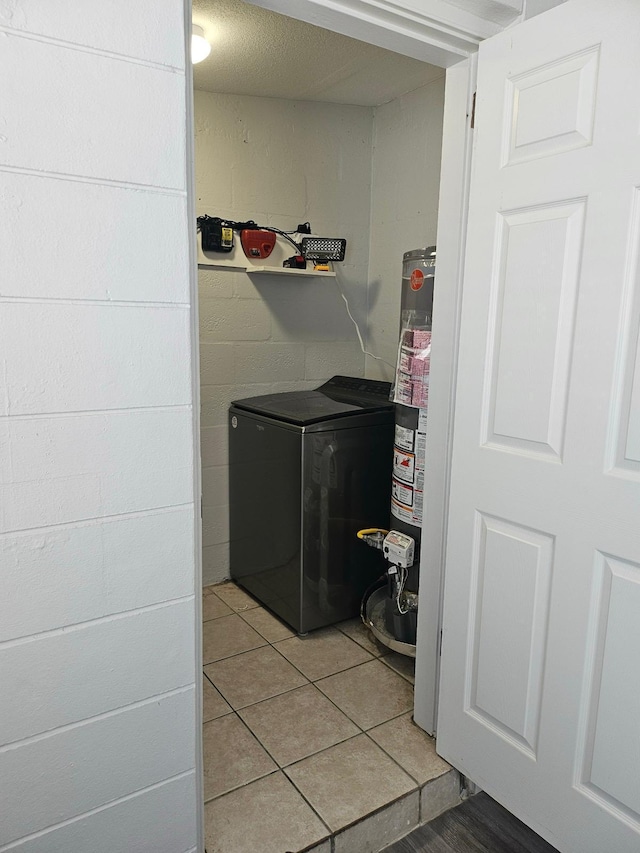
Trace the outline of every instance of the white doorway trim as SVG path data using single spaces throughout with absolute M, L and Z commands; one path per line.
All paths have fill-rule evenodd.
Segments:
M 192 27 L 192 0 L 184 0 L 185 72 L 185 159 L 187 198 L 187 221 L 189 238 L 189 272 L 191 351 L 192 412 L 193 436 L 192 444 L 193 462 L 194 518 L 194 597 L 195 635 L 194 639 L 195 669 L 195 747 L 197 850 L 201 853 L 205 850 L 204 821 L 203 717 L 202 622 L 202 526 L 201 511 L 202 497 L 201 474 L 200 403 L 199 335 L 199 320 L 197 254 L 195 166 L 193 68 L 190 59 Z
M 471 101 L 475 85 L 475 52 L 480 41 L 502 29 L 519 14 L 510 0 L 492 5 L 504 7 L 507 20 L 495 23 L 451 5 L 445 0 L 429 0 L 430 13 L 408 8 L 416 3 L 404 0 L 404 8 L 393 3 L 364 0 L 249 0 L 254 4 L 448 69 L 446 78 L 444 128 L 438 225 L 438 283 L 435 314 L 433 359 L 439 376 L 432 387 L 428 432 L 429 447 L 441 448 L 437 455 L 427 454 L 427 481 L 431 483 L 425 506 L 425 522 L 423 526 L 423 567 L 420 582 L 421 609 L 419 614 L 415 708 L 415 721 L 429 733 L 434 733 L 439 671 L 439 644 L 444 557 L 447 523 L 447 507 L 463 264 L 472 141 L 470 122 Z M 193 237 L 189 245 L 192 318 L 194 488 L 196 509 L 201 501 L 200 464 L 198 311 L 193 132 L 193 90 L 192 69 L 186 69 L 186 113 L 189 226 Z M 199 851 L 204 851 L 204 812 L 202 770 L 201 588 L 202 581 L 201 520 L 196 510 L 195 554 L 196 634 L 196 688 L 198 692 L 196 722 Z M 191 0 L 184 0 L 188 57 L 191 28 Z M 423 569 L 428 559 L 430 571 Z
M 420 602 L 418 610 L 417 660 L 414 702 L 414 720 L 432 736 L 436 732 L 440 657 L 440 646 L 450 478 L 460 321 L 473 134 L 471 126 L 476 79 L 476 55 L 446 70 L 446 78 L 437 238 L 436 283 L 434 290 L 434 316 L 425 480 L 424 514 L 421 545 Z

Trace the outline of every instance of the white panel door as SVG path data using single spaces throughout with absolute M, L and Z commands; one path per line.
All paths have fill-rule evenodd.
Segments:
M 480 48 L 475 141 L 463 303 L 446 572 L 437 751 L 562 851 L 574 853 L 639 853 L 640 844 L 640 4 L 637 0 L 573 0 L 486 41 Z

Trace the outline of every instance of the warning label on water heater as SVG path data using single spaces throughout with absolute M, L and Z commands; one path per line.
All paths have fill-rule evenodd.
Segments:
M 420 417 L 417 430 L 412 430 L 396 425 L 392 486 L 391 514 L 400 520 L 419 527 L 422 522 L 423 510 L 424 476 L 426 452 L 426 418 Z
M 414 437 L 415 433 L 414 430 L 403 427 L 397 424 L 395 426 L 395 436 L 394 443 L 396 448 L 399 449 L 409 451 L 413 451 L 414 447 Z
M 413 453 L 409 453 L 394 447 L 393 476 L 408 483 L 413 483 L 415 474 L 415 457 Z
M 399 505 L 403 505 L 407 509 L 413 506 L 414 498 L 414 489 L 411 487 L 393 478 L 392 481 L 392 499 Z

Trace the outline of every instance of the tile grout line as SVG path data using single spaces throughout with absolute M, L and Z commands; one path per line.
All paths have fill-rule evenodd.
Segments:
M 327 831 L 332 850 L 333 850 L 335 833 L 324 819 L 319 812 L 307 798 L 305 794 L 301 791 L 292 779 L 282 770 L 282 772 L 285 777 L 299 795 L 321 822 Z M 322 843 L 323 839 L 316 843 Z
M 229 711 L 224 712 L 221 714 L 208 720 L 203 719 L 202 724 L 203 730 L 205 725 L 216 721 L 233 713 L 234 713 L 234 709 L 233 709 L 220 691 L 205 672 L 203 667 L 202 671 L 202 675 L 205 680 L 221 698 L 225 704 L 229 707 Z
M 280 650 L 276 648 L 275 643 L 270 643 L 276 651 L 277 651 L 293 666 L 312 683 L 314 684 L 318 681 L 331 677 L 338 674 L 343 673 L 362 665 L 373 662 L 370 660 L 366 661 L 346 667 L 343 669 L 323 675 L 319 677 L 314 680 L 310 678 L 298 667 L 283 654 Z M 369 652 L 349 637 L 347 635 L 343 634 L 347 639 L 351 640 L 356 646 L 369 654 Z M 284 640 L 278 640 L 277 643 L 284 642 Z M 372 660 L 376 659 L 372 656 Z M 330 627 L 336 627 L 334 626 L 327 626 Z M 292 638 L 286 638 L 289 639 L 294 639 Z
M 344 738 L 328 746 L 323 747 L 286 764 L 281 765 L 273 755 L 268 750 L 265 744 L 263 744 L 257 734 L 255 736 L 263 747 L 269 754 L 283 772 L 297 764 L 301 763 L 309 758 L 314 757 L 323 753 L 334 747 L 360 736 L 363 732 L 358 730 L 358 733 Z M 274 698 L 278 698 L 294 691 L 297 690 L 303 689 L 309 686 L 315 686 L 310 683 L 307 685 L 302 685 L 302 686 L 268 698 L 239 710 L 245 710 L 248 708 L 255 707 Z M 352 721 L 342 712 L 341 712 L 346 718 L 350 722 L 358 728 L 356 724 Z
M 239 714 L 240 711 L 245 711 L 246 709 L 254 707 L 263 703 L 286 695 L 300 689 L 307 687 L 310 683 L 287 689 L 281 692 L 249 704 L 237 709 L 232 707 L 229 701 L 222 692 L 208 676 L 206 676 L 215 688 L 223 697 L 230 706 L 233 712 Z
M 297 787 L 292 779 L 286 773 L 286 768 L 312 757 L 320 754 L 351 739 L 358 737 L 363 734 L 368 737 L 368 731 L 364 729 L 341 708 L 334 703 L 332 699 L 321 691 L 313 681 L 309 680 L 307 676 L 286 658 L 280 653 L 283 658 L 303 677 L 307 680 L 307 684 L 297 686 L 257 701 L 236 709 L 231 704 L 224 694 L 209 677 L 203 668 L 203 673 L 212 686 L 216 689 L 231 708 L 231 712 L 237 716 L 251 732 L 257 741 L 277 765 L 279 769 L 283 772 L 304 798 L 304 794 Z M 308 686 L 312 686 L 342 715 L 358 729 L 357 734 L 344 738 L 329 746 L 312 752 L 295 761 L 285 765 L 281 765 L 273 754 L 269 750 L 265 744 L 261 741 L 257 734 L 255 734 L 241 716 L 239 712 L 244 710 L 264 703 L 274 699 L 304 688 Z M 420 783 L 404 768 L 378 744 L 369 736 L 369 740 L 389 757 L 412 781 L 416 783 L 417 788 L 407 793 L 412 793 L 416 790 L 420 791 Z M 376 725 L 381 725 L 404 716 L 407 712 L 402 713 Z M 250 649 L 245 651 L 220 660 L 228 660 L 233 657 L 239 657 L 240 655 L 258 649 Z M 332 674 L 337 674 L 347 671 L 363 664 L 356 664 L 356 665 Z M 267 640 L 267 644 L 276 651 L 278 651 L 273 644 Z M 359 819 L 364 820 L 368 815 L 366 815 Z M 324 676 L 320 680 L 331 675 Z M 371 663 L 371 661 L 367 661 L 364 663 Z M 220 661 L 215 661 L 211 663 L 216 663 Z M 220 716 L 229 716 L 227 714 Z M 266 646 L 256 647 L 263 648 Z M 214 722 L 212 720 L 206 722 Z
M 399 677 L 410 684 L 414 691 L 416 683 L 412 683 L 409 679 L 389 665 L 380 659 L 386 655 L 375 656 L 368 649 L 337 626 L 330 626 L 335 628 L 343 636 L 352 642 L 359 648 L 371 656 L 371 659 L 328 675 L 322 676 L 314 681 L 311 679 L 281 652 L 276 647 L 275 643 L 279 643 L 285 641 L 282 639 L 272 642 L 257 631 L 256 632 L 265 640 L 265 644 L 254 649 L 249 649 L 234 655 L 219 660 L 226 660 L 244 653 L 268 646 L 272 648 L 306 680 L 307 684 L 290 689 L 250 704 L 238 710 L 232 707 L 232 711 L 250 732 L 256 741 L 274 762 L 278 769 L 317 816 L 323 825 L 327 828 L 329 835 L 330 848 L 332 852 L 335 851 L 335 839 L 337 835 L 387 809 L 404 799 L 412 796 L 416 794 L 418 798 L 418 826 L 422 825 L 422 801 L 421 792 L 423 787 L 419 781 L 379 744 L 369 735 L 369 731 L 379 726 L 399 719 L 409 713 L 406 711 L 392 717 L 388 720 L 384 720 L 367 730 L 364 729 L 318 687 L 316 682 L 332 676 L 340 674 L 372 662 L 378 659 L 387 668 L 393 672 Z M 316 809 L 287 773 L 286 769 L 307 759 L 321 754 L 343 743 L 360 736 L 363 733 L 372 744 L 380 749 L 382 753 L 390 759 L 414 785 L 410 790 L 368 813 L 360 817 L 338 830 L 334 833 Z M 262 742 L 258 736 L 251 731 L 238 712 L 286 694 L 302 688 L 312 684 L 323 697 L 329 701 L 332 706 L 356 727 L 358 733 L 342 740 L 337 743 L 325 748 L 312 753 L 288 765 L 281 766 L 274 756 Z M 243 618 L 242 614 L 259 608 L 272 615 L 268 609 L 259 604 L 253 608 L 247 608 L 242 611 L 233 610 L 233 614 L 227 615 L 239 615 L 248 626 L 254 628 Z M 225 604 L 230 607 L 222 598 L 215 593 L 209 593 L 214 594 Z M 215 686 L 203 669 L 203 673 L 214 687 Z M 273 771 L 260 779 L 265 778 L 277 771 Z M 213 661 L 209 663 L 216 663 L 219 661 Z M 226 698 L 221 692 L 221 694 L 227 702 Z M 238 786 L 235 790 L 244 786 Z M 325 839 L 321 839 L 316 845 Z M 434 780 L 428 780 L 425 785 L 429 782 Z M 223 617 L 213 617 L 218 619 Z
M 247 786 L 255 782 L 273 775 L 279 772 L 294 788 L 317 816 L 331 837 L 332 831 L 321 816 L 286 773 L 284 769 L 278 762 L 274 756 L 253 732 L 234 709 L 232 712 L 274 763 L 276 766 L 274 770 L 249 782 L 237 786 L 205 801 L 205 804 L 221 798 L 231 792 Z M 316 843 L 320 843 L 325 839 L 321 839 Z
M 300 673 L 300 675 L 306 679 L 308 683 L 312 684 L 321 694 L 323 696 L 341 713 L 351 722 L 358 728 L 360 733 L 367 734 L 367 730 L 363 728 L 354 720 L 328 696 L 318 687 L 316 682 L 332 677 L 333 675 L 337 675 L 342 673 L 347 672 L 351 669 L 354 669 L 360 666 L 371 663 L 375 660 L 379 660 L 380 659 L 372 655 L 372 660 L 366 661 L 359 664 L 355 664 L 354 666 L 348 667 L 342 670 L 338 670 L 337 672 L 329 674 L 325 676 L 322 676 L 314 681 L 311 679 L 300 669 L 291 661 L 276 648 L 275 644 L 270 641 L 266 640 L 264 637 L 266 645 L 270 646 L 284 658 L 284 660 L 288 662 L 296 671 Z M 251 703 L 243 708 L 237 710 L 244 710 L 244 708 L 250 707 L 253 705 L 260 704 L 260 702 L 267 701 L 271 698 L 274 698 L 279 695 L 283 695 L 294 690 L 300 688 L 292 688 L 289 690 L 283 691 L 282 693 L 276 694 L 272 697 L 268 697 L 255 703 Z M 407 713 L 406 711 L 400 714 L 396 715 L 388 720 L 384 720 L 376 725 L 370 728 L 374 728 L 378 725 L 382 725 L 394 719 L 397 719 Z M 341 631 L 341 633 L 353 642 L 360 648 L 369 654 L 371 654 L 366 648 Z M 233 657 L 236 657 L 249 651 L 253 651 L 254 649 L 248 649 L 243 652 L 238 653 L 234 655 L 230 655 L 227 657 L 218 660 L 228 660 Z M 400 677 L 403 677 L 391 667 L 387 667 L 394 672 Z M 203 665 L 208 666 L 213 663 L 217 663 L 220 661 L 213 661 Z M 267 610 L 264 608 L 260 605 L 257 605 L 260 609 Z M 260 647 L 255 647 L 255 649 L 262 648 L 265 646 L 258 646 Z M 235 615 L 241 615 L 236 611 L 234 611 Z M 375 745 L 375 741 L 371 738 L 370 739 Z M 282 642 L 282 640 L 278 640 L 274 642 Z M 247 608 L 250 610 L 258 608 Z M 226 702 L 226 697 L 222 694 L 225 700 Z M 226 618 L 224 617 L 215 617 L 218 618 Z M 408 681 L 408 678 L 403 680 Z M 340 630 L 339 627 L 335 629 Z M 405 769 L 401 767 L 402 771 Z M 409 775 L 413 780 L 413 777 L 408 774 Z M 257 630 L 256 633 L 260 633 Z M 209 621 L 214 621 L 212 620 L 206 620 Z M 219 599 L 222 601 L 224 599 Z M 232 613 L 228 615 L 233 615 Z M 330 627 L 335 627 L 334 625 Z M 290 637 L 286 639 L 291 639 Z M 339 742 L 344 742 L 343 740 Z M 384 749 L 385 754 L 387 754 Z M 318 754 L 317 752 L 313 754 Z M 394 762 L 397 764 L 399 762 Z M 357 735 L 352 736 L 356 737 Z M 237 709 L 233 709 L 234 711 Z M 411 686 L 414 687 L 414 685 Z M 247 611 L 242 611 L 245 612 Z M 400 766 L 402 765 L 397 765 Z M 408 771 L 403 771 L 406 772 Z
M 422 804 L 422 800 L 420 795 L 423 787 L 440 776 L 434 777 L 423 784 L 411 774 L 408 769 L 402 766 L 399 761 L 394 758 L 382 745 L 377 743 L 370 735 L 371 731 L 379 726 L 381 726 L 393 721 L 393 720 L 397 720 L 404 716 L 407 712 L 406 711 L 402 713 L 373 726 L 369 729 L 362 729 L 362 727 L 358 726 L 361 730 L 363 734 L 365 734 L 373 744 L 382 750 L 394 763 L 398 767 L 413 781 L 415 782 L 417 787 L 408 793 L 412 793 L 417 790 L 419 797 L 419 817 L 421 820 Z M 412 685 L 412 689 L 415 690 L 415 683 L 410 682 L 408 678 L 405 677 L 388 664 L 383 664 Z M 383 663 L 382 658 L 386 656 L 385 654 L 375 658 L 376 659 Z M 351 720 L 355 725 L 359 725 L 355 721 Z M 355 639 L 354 642 L 358 642 Z
M 421 789 L 421 783 L 404 767 L 382 746 L 378 743 L 369 735 L 369 731 L 372 731 L 376 726 L 369 730 L 364 732 L 371 742 L 376 746 L 396 764 L 416 785 L 419 792 Z M 382 723 L 379 725 L 385 725 L 385 724 L 401 718 L 404 714 L 400 715 Z
M 258 633 L 272 646 L 277 642 L 281 642 L 287 639 L 292 639 L 295 634 L 291 636 L 282 637 L 276 640 L 270 640 L 266 637 L 245 618 L 245 614 L 257 611 L 261 611 L 273 618 L 281 621 L 265 607 L 259 605 L 254 608 L 248 608 L 242 611 L 238 611 L 237 614 L 251 627 Z
M 255 739 L 259 744 L 265 751 L 274 762 L 277 765 L 278 771 L 282 773 L 284 777 L 288 780 L 295 790 L 307 804 L 311 809 L 314 814 L 318 817 L 322 824 L 327 830 L 331 848 L 332 852 L 335 848 L 335 844 L 334 842 L 335 834 L 333 831 L 324 820 L 317 810 L 307 798 L 304 793 L 300 790 L 293 780 L 286 772 L 285 767 L 290 766 L 299 762 L 293 762 L 289 765 L 281 766 L 274 756 L 267 748 L 265 744 L 263 744 L 261 740 L 253 733 L 249 727 L 240 716 L 237 710 L 232 708 L 232 713 L 234 713 L 241 721 L 251 733 Z M 275 647 L 274 643 L 270 642 L 271 641 L 266 641 L 266 645 L 272 648 L 303 677 L 304 677 L 307 682 L 307 684 L 301 686 L 304 687 L 310 685 L 314 687 L 320 694 L 324 696 L 324 695 L 314 683 L 314 682 L 309 679 L 303 672 L 290 661 Z M 336 705 L 332 701 L 329 697 L 325 697 L 328 701 L 354 725 L 355 725 L 358 730 L 358 734 L 351 736 L 354 737 L 358 737 L 364 733 L 360 726 L 356 723 Z M 244 707 L 252 707 L 256 705 L 261 704 L 261 702 L 267 701 L 271 698 L 276 698 L 276 696 L 281 696 L 291 692 L 296 689 L 302 689 L 299 687 L 297 687 L 279 694 L 273 697 L 267 697 L 267 699 L 261 700 L 258 702 L 250 704 Z M 310 754 L 312 755 L 318 755 L 338 744 L 332 744 L 332 746 L 326 748 Z M 241 652 L 237 655 L 233 655 L 221 660 L 227 660 L 231 657 L 235 657 L 239 656 L 239 654 L 243 654 L 245 652 Z M 348 740 L 352 738 L 347 738 L 342 741 L 337 742 L 339 743 L 343 743 Z M 312 756 L 306 756 L 299 760 L 302 761 Z M 350 667 L 345 670 L 341 670 L 343 672 L 347 670 L 354 667 Z M 252 610 L 257 608 L 249 608 L 246 610 Z M 208 678 L 206 674 L 203 669 L 204 676 Z M 238 615 L 240 614 L 236 611 L 233 612 Z M 223 694 L 221 693 L 226 702 L 227 701 Z M 362 819 L 368 816 L 364 815 Z M 315 843 L 321 843 L 323 839 L 321 839 L 320 842 Z M 264 646 L 260 646 L 262 647 L 257 648 L 264 648 Z M 275 642 L 282 642 L 279 640 Z M 218 796 L 225 796 L 222 794 Z M 216 686 L 211 682 L 214 687 Z M 356 642 L 353 639 L 352 642 Z M 243 708 L 238 710 L 244 710 Z M 271 773 L 266 775 L 272 775 Z M 259 778 L 265 778 L 264 776 Z M 242 785 L 237 787 L 243 787 Z M 211 799 L 217 799 L 216 797 Z M 204 802 L 210 802 L 210 800 Z M 220 618 L 225 618 L 223 617 L 217 617 Z M 206 620 L 209 621 L 214 621 L 212 620 Z M 251 650 L 245 650 L 248 651 L 253 651 Z M 264 607 L 260 609 L 265 609 Z M 360 645 L 356 643 L 356 645 Z M 219 596 L 216 597 L 220 598 Z M 260 605 L 257 606 L 261 607 Z M 222 601 L 224 600 L 220 599 Z M 215 594 L 217 593 L 212 593 Z M 227 602 L 222 602 L 225 603 Z M 250 623 L 245 623 L 248 624 Z M 286 638 L 289 639 L 291 638 Z M 350 639 L 352 638 L 347 638 Z M 224 715 L 227 716 L 229 715 Z
M 216 660 L 203 663 L 203 666 L 208 666 L 212 664 L 238 656 L 247 652 L 263 648 L 267 645 L 274 649 L 275 651 L 301 675 L 311 683 L 316 683 L 311 679 L 301 670 L 294 662 L 290 660 L 277 648 L 275 644 L 283 642 L 289 639 L 293 639 L 295 636 L 277 640 L 273 642 L 268 640 L 247 622 L 243 618 L 243 621 L 257 633 L 264 641 L 262 645 L 243 650 L 243 651 L 234 653 L 223 658 L 220 658 Z M 373 662 L 373 660 L 377 659 L 372 656 L 372 660 L 362 662 L 328 674 L 321 676 L 314 681 L 319 681 L 326 678 L 345 672 L 358 666 Z M 234 611 L 233 613 L 222 616 L 212 618 L 203 622 L 205 624 L 212 621 L 216 621 L 220 619 L 227 618 L 232 615 L 240 616 L 242 619 L 240 612 Z M 363 647 L 356 643 L 354 644 L 365 651 L 367 651 Z M 250 608 L 251 611 L 258 608 Z M 356 641 L 350 640 L 354 642 Z
M 292 762 L 288 765 L 280 765 L 277 761 L 274 756 L 270 755 L 280 768 L 284 770 L 284 767 L 291 766 L 314 755 L 317 755 L 326 750 L 331 748 L 352 738 L 357 737 L 361 734 L 366 734 L 366 731 L 343 710 L 333 702 L 333 700 L 321 691 L 314 682 L 310 680 L 307 676 L 292 663 L 280 653 L 280 656 L 288 663 L 306 680 L 306 684 L 294 687 L 264 698 L 237 709 L 233 707 L 222 691 L 215 684 L 209 677 L 203 667 L 203 673 L 207 679 L 212 685 L 221 695 L 230 706 L 233 712 L 239 715 L 239 712 L 266 702 L 304 688 L 311 686 L 315 688 L 321 696 L 327 700 L 334 708 L 358 729 L 358 733 L 345 738 L 330 746 L 313 752 L 297 761 Z M 254 649 L 250 649 L 245 651 L 220 660 L 228 660 L 234 657 L 238 657 L 251 651 L 257 650 L 260 648 L 265 648 L 265 646 L 261 646 Z M 263 747 L 268 752 L 266 747 L 255 734 L 255 736 Z M 267 641 L 267 644 L 277 652 L 273 644 Z M 355 667 L 351 667 L 338 672 L 345 672 Z M 211 663 L 217 663 L 221 661 L 215 661 Z M 209 666 L 209 663 L 204 666 Z
M 378 726 L 383 725 L 408 713 L 409 712 L 405 711 L 379 723 L 377 723 L 369 729 L 365 729 L 348 715 L 346 711 L 342 709 L 326 694 L 319 688 L 317 688 L 322 694 L 326 698 L 352 722 L 360 729 L 361 733 L 366 735 L 369 731 Z M 323 678 L 329 678 L 333 675 L 339 675 L 361 666 L 371 663 L 373 661 L 367 661 L 365 662 L 354 666 L 317 680 L 320 681 L 325 679 Z M 314 686 L 318 686 L 314 681 Z M 376 657 L 374 660 L 378 660 Z
M 281 770 L 278 766 L 263 775 L 249 781 L 238 784 L 216 795 L 204 800 L 204 804 L 207 805 L 223 798 L 230 794 L 240 790 L 260 781 L 276 774 Z
M 352 736 L 352 738 L 347 738 L 331 746 L 298 760 L 303 761 L 312 756 L 319 755 L 323 752 L 325 752 L 332 748 L 353 738 L 358 737 L 362 734 L 364 734 L 372 744 L 380 749 L 415 785 L 411 790 L 374 811 L 364 815 L 355 821 L 342 828 L 335 833 L 332 832 L 331 837 L 331 850 L 334 851 L 335 847 L 335 838 L 338 833 L 358 824 L 386 808 L 390 807 L 395 803 L 404 798 L 417 793 L 418 799 L 418 826 L 421 825 L 422 802 L 421 794 L 422 786 L 404 767 L 379 744 L 376 743 L 369 735 L 369 730 L 365 730 L 354 720 L 328 696 L 318 688 L 316 683 L 312 681 L 309 682 L 341 713 L 351 722 L 355 725 L 358 730 L 358 734 Z M 354 666 L 323 677 L 317 680 L 319 681 L 337 674 L 346 672 L 359 666 L 363 666 L 366 663 L 370 663 L 373 661 L 368 661 Z M 345 636 L 365 651 L 371 654 L 365 647 L 349 636 L 337 626 L 334 626 Z M 382 722 L 376 725 L 382 725 L 404 716 L 407 712 L 406 711 L 402 713 Z M 293 780 L 286 774 L 296 789 L 306 799 Z M 377 657 L 372 654 L 372 660 L 380 660 L 381 656 Z M 400 677 L 402 677 L 400 673 L 396 672 L 392 667 L 388 667 Z M 291 766 L 300 762 L 292 762 Z M 415 689 L 415 685 L 412 683 L 412 689 Z M 300 671 L 302 670 L 297 670 L 303 675 L 305 674 Z M 275 646 L 271 643 L 269 644 L 275 648 Z M 378 727 L 373 725 L 372 729 Z M 291 665 L 295 667 L 295 663 Z M 409 681 L 408 679 L 404 679 L 405 681 Z M 311 803 L 308 803 L 312 808 Z
M 414 793 L 418 792 L 418 814 L 420 819 L 421 806 L 420 787 L 418 782 L 394 759 L 390 756 L 388 756 L 408 777 L 411 781 L 415 783 L 416 787 L 397 798 L 391 802 L 386 804 L 378 809 L 362 816 L 350 824 L 334 832 L 330 830 L 331 834 L 330 838 L 331 842 L 331 850 L 335 850 L 335 838 L 338 833 L 344 831 L 350 827 L 362 822 L 377 813 L 377 812 L 389 807 L 404 797 L 409 796 Z M 354 720 L 328 696 L 324 692 L 320 690 L 315 682 L 309 680 L 309 683 L 318 690 L 319 693 L 327 699 L 330 703 L 335 708 L 358 729 L 358 733 L 348 738 L 346 738 L 330 746 L 306 756 L 298 761 L 286 766 L 291 767 L 313 756 L 319 755 L 338 745 L 355 738 L 363 734 L 368 737 L 369 741 L 379 748 L 385 755 L 389 755 L 384 749 L 371 738 L 368 736 L 368 732 L 364 729 Z M 318 814 L 316 810 L 306 798 L 302 791 L 298 787 L 295 782 L 286 772 L 283 766 L 282 770 L 290 781 L 305 800 L 305 801 L 309 802 L 310 807 Z M 346 672 L 359 666 L 362 666 L 366 663 L 370 663 L 373 661 L 365 661 L 365 662 L 339 671 L 336 673 L 331 673 L 330 675 L 321 677 L 318 681 L 328 678 L 334 675 Z M 341 633 L 365 651 L 371 654 L 370 652 L 350 637 L 341 631 Z M 387 722 L 391 722 L 388 720 L 379 724 L 381 725 Z M 372 656 L 373 660 L 379 659 L 373 656 Z M 399 717 L 394 717 L 390 719 L 397 719 Z M 271 647 L 276 647 L 270 643 Z M 302 671 L 298 670 L 303 675 Z M 397 716 L 404 716 L 402 714 Z
M 307 798 L 303 792 L 298 787 L 292 779 L 286 773 L 282 767 L 280 771 L 304 801 L 318 818 L 326 829 L 328 833 L 328 838 L 330 839 L 332 848 L 333 848 L 333 840 L 334 835 L 333 831 L 322 817 L 318 811 Z M 321 843 L 324 839 L 319 839 L 321 840 L 315 844 Z
M 235 658 L 240 656 L 248 652 L 255 651 L 259 649 L 264 648 L 268 645 L 270 645 L 266 640 L 263 644 L 249 648 L 239 652 L 234 653 L 225 657 L 224 657 L 209 661 L 203 661 L 203 667 L 208 666 Z M 223 618 L 229 618 L 227 617 L 220 617 Z M 206 620 L 209 621 L 215 621 L 213 620 Z

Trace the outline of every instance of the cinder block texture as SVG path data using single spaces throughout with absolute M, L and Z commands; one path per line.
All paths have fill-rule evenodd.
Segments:
M 98 3 L 15 0 L 0 3 L 0 77 L 4 83 L 0 109 L 0 256 L 0 554 L 0 803 L 0 845 L 35 853 L 162 849 L 193 850 L 197 847 L 195 719 L 193 405 L 187 199 L 185 37 L 183 0 L 144 1 Z
M 288 231 L 308 219 L 317 233 L 348 238 L 350 258 L 357 258 L 356 276 L 362 302 L 366 306 L 372 113 L 367 108 L 195 92 L 197 212 L 240 220 L 250 218 Z M 227 422 L 229 405 L 234 399 L 315 387 L 335 373 L 363 374 L 364 359 L 335 281 L 323 279 L 249 276 L 241 272 L 201 269 L 199 277 L 200 352 L 204 526 L 203 530 L 205 584 L 228 578 Z M 212 163 L 229 163 L 229 169 L 212 169 Z
M 190 836 L 196 820 L 197 793 L 195 783 L 195 773 L 191 772 L 136 793 L 129 798 L 115 802 L 105 808 L 69 822 L 55 829 L 22 842 L 18 848 L 21 853 L 68 853 L 72 851 L 90 851 L 94 853 L 112 853 L 116 850 L 125 850 L 129 853 L 146 853 L 150 850 L 182 850 L 183 839 Z M 137 826 L 139 834 L 131 835 L 131 826 Z
M 362 107 L 195 92 L 197 212 L 240 220 L 250 218 L 288 231 L 307 219 L 316 234 L 347 237 L 346 263 L 336 264 L 337 280 L 248 275 L 241 271 L 199 270 L 200 350 L 202 421 L 205 431 L 226 424 L 229 402 L 244 397 L 317 386 L 334 374 L 365 375 L 389 380 L 396 358 L 402 252 L 435 241 L 442 125 L 443 79 L 374 110 Z M 213 506 L 206 467 L 224 464 L 217 453 L 212 459 L 209 442 L 203 457 L 203 504 Z M 344 295 L 369 349 L 389 363 L 365 358 L 344 301 Z M 213 566 L 214 551 L 207 549 L 208 577 L 224 577 L 221 566 Z M 213 168 L 211 164 L 229 164 L 229 168 Z
M 189 689 L 128 707 L 119 713 L 99 716 L 83 725 L 52 732 L 47 737 L 32 739 L 18 748 L 2 752 L 0 756 L 0 797 L 3 804 L 3 840 L 8 843 L 28 834 L 51 827 L 146 787 L 191 770 L 195 733 L 193 724 L 194 690 Z M 177 720 L 183 720 L 183 726 L 176 725 Z
M 229 577 L 229 545 L 226 541 L 225 543 L 212 545 L 203 547 L 203 567 L 202 572 L 203 582 L 203 586 L 205 586 L 223 581 Z
M 121 0 L 112 0 L 105 4 L 98 4 L 89 16 L 85 0 L 68 0 L 60 7 L 37 0 L 21 0 L 0 4 L 0 26 L 5 26 L 25 32 L 92 48 L 182 69 L 185 64 L 183 41 L 183 18 L 181 4 L 172 2 L 162 2 L 162 14 L 158 14 L 158 0 L 139 0 L 134 4 Z
M 142 306 L 106 306 L 63 302 L 59 304 L 17 303 L 5 304 L 0 315 L 0 361 L 4 366 L 5 390 L 8 414 L 15 415 L 54 412 L 135 408 L 191 404 L 189 308 Z
M 2 739 L 10 743 L 140 701 L 190 683 L 192 678 L 193 610 L 190 600 L 158 607 L 68 631 L 38 637 L 32 641 L 8 647 L 0 657 L 0 683 L 14 685 L 12 703 L 2 715 Z M 55 704 L 49 700 L 52 694 L 59 698 Z
M 0 77 L 11 97 L 3 100 L 3 133 L 6 138 L 2 145 L 0 164 L 61 174 L 129 182 L 151 186 L 184 190 L 186 186 L 184 121 L 185 109 L 184 75 L 134 62 L 126 62 L 104 54 L 89 52 L 16 35 L 5 33 L 0 58 Z M 43 75 L 42 67 L 55 70 Z M 121 27 L 126 21 L 125 13 L 121 18 Z
M 0 536 L 0 564 L 2 568 L 2 595 L 0 599 L 0 642 L 55 629 L 62 625 L 73 625 L 191 595 L 194 585 L 192 560 L 194 519 L 192 505 L 164 511 L 115 517 L 98 524 L 94 519 L 86 522 Z
M 222 544 L 228 541 L 228 526 L 229 520 L 228 505 L 225 503 L 224 505 L 212 507 L 203 507 L 202 529 L 202 535 L 203 547 L 214 545 Z
M 187 407 L 30 418 L 0 418 L 0 447 L 4 451 L 0 460 L 0 533 L 9 532 L 136 512 L 190 503 L 193 499 L 192 468 L 192 431 L 191 412 Z
M 176 231 L 186 229 L 186 200 L 183 194 L 163 194 L 151 190 L 63 179 L 30 174 L 5 172 L 2 177 L 3 226 L 0 230 L 0 256 L 3 260 L 3 274 L 0 283 L 0 296 L 188 304 L 190 298 L 186 271 L 188 264 L 188 243 L 175 240 Z M 55 228 L 47 227 L 34 230 L 36 222 L 57 223 Z
M 222 425 L 210 427 L 203 427 L 201 430 L 201 450 L 202 464 L 203 468 L 214 466 L 226 465 L 228 460 L 228 434 L 227 423 Z

